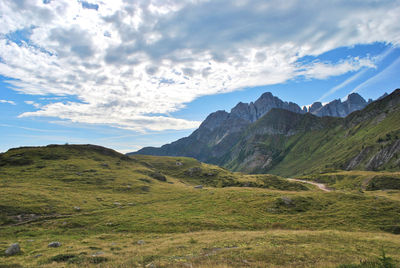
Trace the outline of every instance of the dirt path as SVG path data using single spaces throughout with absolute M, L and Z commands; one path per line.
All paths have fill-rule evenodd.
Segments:
M 300 182 L 311 184 L 316 186 L 320 189 L 327 192 L 331 192 L 332 190 L 328 188 L 325 184 L 319 183 L 314 182 L 305 180 L 295 179 L 289 178 L 286 180 Z

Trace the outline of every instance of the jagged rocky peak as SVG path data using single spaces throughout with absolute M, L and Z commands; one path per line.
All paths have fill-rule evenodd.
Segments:
M 287 110 L 298 113 L 303 113 L 305 112 L 296 104 L 292 102 L 285 102 L 277 97 L 273 96 L 271 92 L 266 92 L 261 95 L 259 99 L 254 102 L 249 103 L 251 104 L 239 102 L 231 111 L 231 115 L 238 117 L 247 121 L 251 123 L 257 120 L 274 108 L 279 108 Z
M 207 117 L 202 123 L 200 126 L 200 128 L 206 128 L 211 130 L 211 131 L 218 127 L 229 117 L 229 113 L 223 110 L 219 110 L 207 116 Z
M 323 106 L 320 102 L 316 102 L 310 107 L 309 112 L 315 115 L 320 116 L 346 117 L 346 116 L 355 111 L 363 109 L 368 103 L 364 98 L 357 93 L 353 93 L 348 95 L 347 100 L 343 102 L 339 99 L 333 101 Z
M 357 93 L 351 93 L 353 94 L 349 94 L 347 98 L 346 102 L 354 104 L 365 104 L 366 102 L 364 98 Z
M 311 113 L 313 113 L 318 110 L 322 108 L 323 106 L 321 102 L 315 102 L 310 106 L 309 111 Z

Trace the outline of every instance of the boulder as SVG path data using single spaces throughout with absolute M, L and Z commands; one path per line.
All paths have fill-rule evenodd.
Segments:
M 60 242 L 54 241 L 56 242 L 52 242 L 48 244 L 48 247 L 56 248 L 61 246 L 62 244 Z
M 5 254 L 6 256 L 10 256 L 15 255 L 20 253 L 21 251 L 20 247 L 18 243 L 15 243 L 13 244 L 5 250 Z

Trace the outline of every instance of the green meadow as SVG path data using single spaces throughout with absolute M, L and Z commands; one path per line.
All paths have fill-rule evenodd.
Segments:
M 324 183 L 333 190 L 325 193 L 311 184 L 290 181 L 275 175 L 249 175 L 238 173 L 183 157 L 126 156 L 102 147 L 90 145 L 53 146 L 12 149 L 0 156 L 0 267 L 246 267 L 398 267 L 400 263 L 400 191 L 398 185 L 400 174 L 395 172 L 340 171 L 297 177 L 301 179 Z M 6 256 L 5 251 L 12 243 L 19 243 L 22 252 L 13 256 Z M 47 247 L 53 241 L 61 242 L 61 247 Z

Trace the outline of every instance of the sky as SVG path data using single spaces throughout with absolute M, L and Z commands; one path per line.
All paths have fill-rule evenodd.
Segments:
M 184 1 L 166 0 L 133 1 L 127 0 L 0 0 L 0 152 L 16 147 L 55 144 L 98 144 L 124 153 L 135 151 L 145 146 L 159 146 L 191 134 L 209 114 L 217 110 L 230 111 L 237 103 L 255 101 L 263 92 L 270 92 L 285 101 L 291 101 L 303 106 L 317 101 L 328 102 L 339 98 L 344 100 L 348 94 L 356 92 L 366 99 L 375 99 L 400 87 L 400 0 L 341 0 L 327 1 L 305 0 L 236 0 L 188 0 Z

